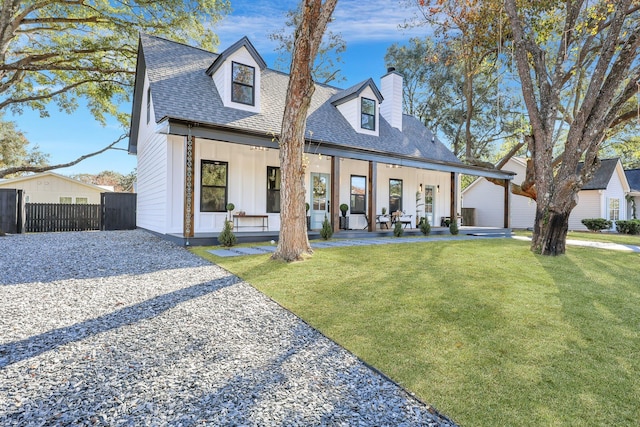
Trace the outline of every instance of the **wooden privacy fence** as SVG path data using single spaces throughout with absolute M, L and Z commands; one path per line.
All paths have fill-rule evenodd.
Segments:
M 72 231 L 101 230 L 101 205 L 97 204 L 64 204 L 42 203 L 26 203 L 26 215 L 25 232 L 49 232 Z
M 51 232 L 97 230 L 124 230 L 136 228 L 136 205 L 137 195 L 133 193 L 101 193 L 101 204 L 66 204 L 44 203 L 24 203 L 23 191 L 12 189 L 0 189 L 0 230 L 13 234 L 27 232 Z

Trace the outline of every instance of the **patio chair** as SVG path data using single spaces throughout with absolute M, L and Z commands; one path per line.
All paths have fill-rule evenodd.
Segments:
M 385 214 L 381 214 L 376 216 L 376 224 L 380 224 L 380 226 L 381 230 L 383 226 L 387 229 L 389 229 L 389 224 L 390 220 L 389 216 Z

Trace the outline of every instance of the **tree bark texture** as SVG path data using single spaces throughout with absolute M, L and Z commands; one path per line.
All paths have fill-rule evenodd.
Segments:
M 328 22 L 338 1 L 336 0 L 304 0 L 302 7 L 302 15 L 300 23 L 296 29 L 290 74 L 279 144 L 279 151 L 281 171 L 281 222 L 278 246 L 271 258 L 289 261 L 302 260 L 303 254 L 311 254 L 312 250 L 308 240 L 306 225 L 305 194 L 305 168 L 303 160 L 307 113 L 314 90 L 314 83 L 311 76 L 314 61 Z
M 516 64 L 532 131 L 527 142 L 531 158 L 527 168 L 527 178 L 519 189 L 522 193 L 534 195 L 537 205 L 531 250 L 544 255 L 559 255 L 565 252 L 569 215 L 577 203 L 577 194 L 584 185 L 590 181 L 599 166 L 598 151 L 607 131 L 620 115 L 624 105 L 635 93 L 640 71 L 637 61 L 640 45 L 640 30 L 633 20 L 638 18 L 638 7 L 632 7 L 632 0 L 621 0 L 609 5 L 614 8 L 594 29 L 595 34 L 582 34 L 575 30 L 586 5 L 582 2 L 566 2 L 563 35 L 553 48 L 551 39 L 538 45 L 534 29 L 526 25 L 522 15 L 528 12 L 516 6 L 516 0 L 505 0 L 504 5 L 511 24 Z M 560 123 L 568 125 L 561 150 L 557 150 L 557 132 Z M 568 101 L 567 89 L 571 84 L 573 89 L 572 105 L 569 109 L 562 105 Z M 562 153 L 554 159 L 554 150 Z M 584 166 L 579 170 L 578 166 L 582 160 Z

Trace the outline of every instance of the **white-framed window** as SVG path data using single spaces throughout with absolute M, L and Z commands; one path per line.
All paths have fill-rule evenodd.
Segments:
M 616 198 L 610 198 L 609 200 L 609 204 L 608 208 L 609 212 L 609 220 L 614 221 L 616 221 L 620 219 L 620 199 Z
M 73 198 L 71 197 L 62 197 L 62 195 L 59 199 L 59 203 L 62 204 L 72 204 L 73 202 Z
M 88 204 L 88 198 L 86 197 L 76 197 L 75 199 L 75 203 L 78 204 Z

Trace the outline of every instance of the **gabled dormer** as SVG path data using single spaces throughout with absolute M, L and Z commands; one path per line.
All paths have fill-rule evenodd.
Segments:
M 335 106 L 351 125 L 356 132 L 369 135 L 379 136 L 380 112 L 380 103 L 384 99 L 372 79 L 369 79 L 336 94 L 330 99 L 331 104 Z
M 222 99 L 224 106 L 257 113 L 260 113 L 260 94 L 261 72 L 266 68 L 266 64 L 247 37 L 244 37 L 221 53 L 207 70 L 206 74 L 211 76 Z

